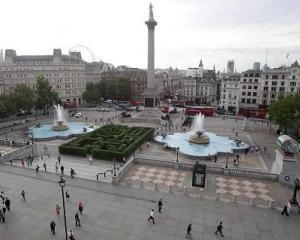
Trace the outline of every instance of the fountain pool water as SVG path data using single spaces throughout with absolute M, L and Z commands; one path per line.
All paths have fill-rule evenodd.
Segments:
M 97 128 L 81 122 L 67 122 L 65 117 L 65 113 L 63 107 L 58 105 L 59 106 L 55 106 L 56 114 L 55 113 L 55 118 L 53 124 L 44 124 L 35 126 L 28 129 L 29 131 L 29 135 L 32 139 L 32 137 L 36 140 L 50 140 L 58 138 L 61 139 L 67 139 L 71 137 L 81 135 L 92 131 Z
M 233 139 L 226 137 L 222 136 L 218 136 L 211 132 L 204 131 L 204 115 L 197 115 L 194 120 L 191 128 L 192 130 L 185 133 L 178 133 L 172 134 L 165 136 L 156 136 L 154 140 L 160 143 L 166 144 L 170 147 L 175 149 L 179 146 L 179 151 L 183 154 L 191 157 L 202 158 L 215 155 L 219 153 L 231 153 L 235 152 L 242 151 L 249 147 L 247 144 L 242 142 L 238 143 Z M 199 144 L 188 141 L 198 130 L 202 130 L 205 135 L 209 138 L 209 143 L 205 144 Z

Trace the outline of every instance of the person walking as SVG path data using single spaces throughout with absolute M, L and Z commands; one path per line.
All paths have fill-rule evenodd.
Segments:
M 148 223 L 151 219 L 154 225 L 155 224 L 154 215 L 154 210 L 152 209 L 150 213 L 150 215 L 148 219 Z
M 25 197 L 25 192 L 26 191 L 22 190 L 21 195 L 24 201 L 26 200 Z
M 90 155 L 89 160 L 89 164 L 91 167 L 93 159 Z
M 8 198 L 7 196 L 4 202 L 6 207 L 9 212 L 10 210 L 10 205 L 11 203 L 9 199 Z
M 190 238 L 191 239 L 192 238 L 191 233 L 192 228 L 192 224 L 189 224 L 187 227 L 186 238 Z
M 47 166 L 45 162 L 44 161 L 43 166 L 46 173 L 47 170 Z
M 75 216 L 75 225 L 77 226 L 81 226 L 79 217 L 78 212 L 79 211 L 76 211 Z
M 162 207 L 163 205 L 162 200 L 161 198 L 158 202 L 158 208 L 160 214 L 161 212 Z
M 68 233 L 68 236 L 69 240 L 75 240 L 73 233 L 73 232 L 71 229 Z
M 59 165 L 61 164 L 61 156 L 59 154 L 58 157 L 57 157 Z
M 71 178 L 74 178 L 75 172 L 73 168 L 71 168 L 70 172 Z
M 39 173 L 39 165 L 37 164 L 35 169 L 37 174 Z
M 0 209 L 0 222 L 2 220 L 3 223 L 5 223 L 5 216 L 2 211 L 2 209 Z
M 60 215 L 60 208 L 59 204 L 56 204 L 56 214 L 59 215 Z
M 288 206 L 289 202 L 286 204 L 285 204 L 283 209 L 281 213 L 281 215 L 282 215 L 286 214 L 284 215 L 289 216 L 289 211 Z
M 61 165 L 61 175 L 64 175 L 64 167 L 65 166 Z
M 4 215 L 6 214 L 6 210 L 7 210 L 5 205 L 3 201 L 1 204 L 1 208 Z
M 70 198 L 70 196 L 67 190 L 65 194 L 66 195 L 66 199 L 69 200 Z
M 217 160 L 217 155 L 215 155 L 214 157 L 214 161 L 216 164 Z
M 215 233 L 217 236 L 218 232 L 220 233 L 223 238 L 224 236 L 222 232 L 223 226 L 222 222 L 221 221 L 217 227 L 217 231 Z
M 50 223 L 50 228 L 53 235 L 55 235 L 55 229 L 56 225 L 53 219 Z
M 22 168 L 24 168 L 24 159 L 21 159 Z
M 56 162 L 55 165 L 55 172 L 58 173 L 58 162 Z
M 82 202 L 79 202 L 78 209 L 81 215 L 82 215 L 83 210 L 83 206 Z

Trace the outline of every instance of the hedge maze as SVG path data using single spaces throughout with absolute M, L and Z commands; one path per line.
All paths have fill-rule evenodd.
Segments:
M 125 157 L 127 157 L 135 151 L 141 145 L 147 140 L 152 139 L 154 132 L 154 128 L 140 127 L 131 127 L 120 125 L 116 125 L 110 124 L 102 127 L 92 132 L 73 140 L 59 146 L 59 151 L 61 154 L 65 154 L 85 157 L 88 155 L 92 155 L 96 159 L 121 160 Z

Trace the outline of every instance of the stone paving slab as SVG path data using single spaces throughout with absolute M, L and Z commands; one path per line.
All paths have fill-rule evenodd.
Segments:
M 237 199 L 237 201 L 250 204 L 251 198 L 256 198 L 256 203 L 259 205 L 267 206 L 270 200 L 274 200 L 275 207 L 282 207 L 292 195 L 292 190 L 276 182 L 230 176 L 210 174 L 206 174 L 206 186 L 204 192 L 204 194 L 209 198 L 215 199 L 218 192 L 223 200 L 231 201 L 235 195 Z M 173 187 L 172 191 L 182 193 L 184 187 L 188 187 L 188 193 L 194 196 L 199 196 L 199 188 L 192 187 L 192 171 L 175 170 L 170 168 L 166 168 L 139 164 L 134 164 L 122 180 L 120 184 L 123 186 L 131 186 L 135 188 L 140 188 L 140 182 L 143 181 L 143 187 L 150 190 L 155 191 L 155 182 L 157 185 L 158 191 L 167 192 L 169 191 L 169 186 Z M 187 182 L 183 180 L 187 178 Z

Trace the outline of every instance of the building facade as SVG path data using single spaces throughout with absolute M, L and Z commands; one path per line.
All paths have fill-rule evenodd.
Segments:
M 267 70 L 263 71 L 262 76 L 262 82 L 260 90 L 262 93 L 260 104 L 264 105 L 269 105 L 280 97 L 283 96 L 294 95 L 300 92 L 300 67 L 297 61 L 289 67 L 281 67 Z
M 234 74 L 235 72 L 235 65 L 234 60 L 229 60 L 227 63 L 227 74 Z
M 69 52 L 68 56 L 62 53 L 61 49 L 54 49 L 52 55 L 17 55 L 16 51 L 12 49 L 7 49 L 5 52 L 5 58 L 2 64 L 2 68 L 3 90 L 4 94 L 10 94 L 18 84 L 25 84 L 34 90 L 36 89 L 36 80 L 38 76 L 42 76 L 48 80 L 53 90 L 57 92 L 60 100 L 64 103 L 76 103 L 76 105 L 82 104 L 82 94 L 86 88 L 86 83 L 91 82 L 97 82 L 101 81 L 101 74 L 104 72 L 109 71 L 113 69 L 113 65 L 102 62 L 98 62 L 88 63 L 83 60 L 80 52 Z
M 239 109 L 239 100 L 240 94 L 239 96 L 240 82 L 240 76 L 239 74 L 227 75 L 229 74 L 224 74 L 221 80 L 221 87 L 220 96 L 219 107 L 220 107 L 226 111 L 234 113 L 238 113 Z

